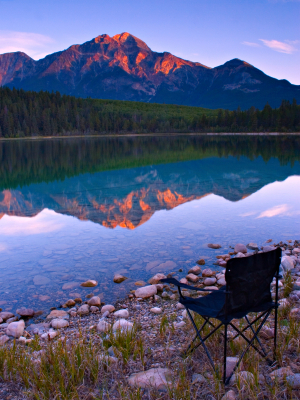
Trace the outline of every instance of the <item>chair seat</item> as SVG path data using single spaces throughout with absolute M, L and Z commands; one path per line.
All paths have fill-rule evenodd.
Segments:
M 262 312 L 272 308 L 276 308 L 276 303 L 272 302 L 267 302 L 260 305 L 256 307 L 252 307 L 246 310 L 241 311 L 228 315 L 226 319 L 225 316 L 224 309 L 225 305 L 226 295 L 225 291 L 227 286 L 222 286 L 218 291 L 214 291 L 206 296 L 198 298 L 182 297 L 179 301 L 187 308 L 201 315 L 209 318 L 213 318 L 217 319 L 223 323 L 229 323 L 233 319 L 242 318 L 251 312 Z

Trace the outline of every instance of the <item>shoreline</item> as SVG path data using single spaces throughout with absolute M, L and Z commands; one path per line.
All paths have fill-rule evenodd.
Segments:
M 109 134 L 105 134 L 91 135 L 93 134 L 85 135 L 77 135 L 45 136 L 41 136 L 13 138 L 5 138 L 1 137 L 0 141 L 31 140 L 45 140 L 55 139 L 90 138 L 109 138 L 132 137 L 157 137 L 161 136 L 165 137 L 170 136 L 170 137 L 183 136 L 300 136 L 300 132 L 293 132 L 289 133 L 281 132 L 258 132 L 250 133 L 252 132 L 244 133 L 217 133 L 213 132 L 203 133 L 198 132 L 194 133 L 139 133 Z
M 13 341 L 0 329 L 0 359 L 8 355 L 13 346 L 17 345 L 16 360 L 9 366 L 13 371 L 23 367 L 22 360 L 27 360 L 28 374 L 33 374 L 27 391 L 36 396 L 41 385 L 38 370 L 45 365 L 60 365 L 65 374 L 65 379 L 70 379 L 63 359 L 79 351 L 86 369 L 100 368 L 98 379 L 106 378 L 105 396 L 99 392 L 99 384 L 95 384 L 87 378 L 76 382 L 70 393 L 79 390 L 77 399 L 85 399 L 89 392 L 94 395 L 88 399 L 148 399 L 149 393 L 153 395 L 163 392 L 166 399 L 184 398 L 189 392 L 193 399 L 207 399 L 206 395 L 211 394 L 210 398 L 228 400 L 236 399 L 246 391 L 248 398 L 257 398 L 257 391 L 272 394 L 272 399 L 285 399 L 289 389 L 297 399 L 300 394 L 300 368 L 298 364 L 300 321 L 300 241 L 289 241 L 272 245 L 269 240 L 260 249 L 254 242 L 246 246 L 238 243 L 231 252 L 221 256 L 214 254 L 220 267 L 226 268 L 228 258 L 250 256 L 258 251 L 268 251 L 276 247 L 282 247 L 285 258 L 282 264 L 287 272 L 280 284 L 279 330 L 278 341 L 279 363 L 269 367 L 262 358 L 245 358 L 242 367 L 227 387 L 222 386 L 218 373 L 214 374 L 202 349 L 183 359 L 180 353 L 185 351 L 193 336 L 192 326 L 182 305 L 178 303 L 179 297 L 176 289 L 158 282 L 164 277 L 160 273 L 151 278 L 145 286 L 139 286 L 124 299 L 117 302 L 113 305 L 102 305 L 99 297 L 94 296 L 80 302 L 79 299 L 69 300 L 64 308 L 55 309 L 39 324 L 31 324 L 17 334 Z M 203 287 L 217 286 L 210 290 L 216 290 L 224 284 L 224 273 L 209 272 L 209 268 L 200 259 L 184 279 L 188 284 Z M 274 334 L 274 321 L 273 316 L 261 333 L 261 339 L 268 349 L 272 350 L 272 338 Z M 0 390 L 13 391 L 14 380 L 0 368 Z M 60 390 L 59 381 L 61 377 L 50 366 L 47 371 L 53 388 L 48 390 Z M 245 345 L 240 337 L 233 341 L 230 355 L 234 357 Z M 217 344 L 222 340 L 222 333 L 211 344 L 216 358 L 221 359 L 222 346 Z M 30 399 L 34 397 L 22 397 L 24 392 L 24 375 L 19 376 L 19 388 L 17 400 Z M 189 296 L 199 296 L 199 292 L 184 289 Z M 143 380 L 145 373 L 153 378 L 149 384 Z M 209 244 L 212 251 L 221 247 L 217 244 Z M 279 372 L 286 375 L 277 380 Z M 53 392 L 51 400 L 58 394 Z M 63 399 L 76 399 L 72 396 Z M 237 385 L 237 378 L 242 380 Z M 287 386 L 285 378 L 289 378 Z M 81 368 L 74 365 L 75 369 Z

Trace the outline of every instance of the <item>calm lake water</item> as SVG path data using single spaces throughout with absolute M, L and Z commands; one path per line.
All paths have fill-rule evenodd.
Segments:
M 62 139 L 0 142 L 0 306 L 5 310 L 13 310 L 20 306 L 29 306 L 47 311 L 50 307 L 60 305 L 68 299 L 93 293 L 109 303 L 125 296 L 137 280 L 146 281 L 157 272 L 176 272 L 180 279 L 199 258 L 204 258 L 209 267 L 220 269 L 214 265 L 216 255 L 227 253 L 237 242 L 246 243 L 253 241 L 261 245 L 268 239 L 275 241 L 300 239 L 300 137 L 179 137 L 159 137 Z M 100 284 L 95 288 L 81 288 L 80 283 L 88 279 L 96 279 Z M 116 271 L 130 278 L 118 286 L 112 282 Z M 222 244 L 221 250 L 210 250 L 206 245 L 211 242 Z

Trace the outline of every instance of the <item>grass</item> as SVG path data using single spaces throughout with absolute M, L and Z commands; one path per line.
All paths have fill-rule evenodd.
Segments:
M 212 370 L 203 349 L 199 347 L 195 352 L 183 358 L 179 356 L 179 351 L 185 349 L 194 336 L 193 327 L 187 318 L 184 330 L 177 331 L 174 327 L 174 312 L 165 311 L 162 315 L 157 317 L 157 325 L 152 325 L 150 331 L 157 332 L 152 341 L 138 320 L 131 331 L 119 332 L 110 332 L 100 335 L 94 329 L 85 334 L 83 329 L 79 329 L 79 338 L 63 338 L 45 343 L 36 338 L 26 347 L 15 343 L 11 346 L 0 346 L 0 384 L 12 385 L 21 384 L 29 400 L 108 400 L 113 399 L 144 400 L 188 400 L 213 398 L 219 400 L 229 388 L 234 390 L 238 399 L 278 400 L 300 398 L 300 394 L 282 382 L 273 382 L 268 374 L 279 367 L 290 365 L 294 371 L 300 372 L 300 341 L 299 337 L 300 323 L 298 319 L 288 317 L 292 304 L 284 309 L 279 311 L 277 362 L 271 367 L 255 352 L 251 349 L 243 359 L 244 369 L 253 374 L 253 381 L 248 381 L 240 377 L 234 387 L 224 387 L 222 382 L 223 330 L 219 331 L 207 340 L 207 344 L 217 367 L 216 373 Z M 128 385 L 127 377 L 134 373 L 152 368 L 157 361 L 174 372 L 174 382 L 168 387 L 166 392 L 159 392 L 155 389 L 133 388 Z M 246 343 L 241 339 L 232 341 L 228 349 L 228 356 L 237 356 Z M 193 373 L 201 373 L 208 381 L 203 384 L 192 384 Z M 262 340 L 267 350 L 272 352 L 273 340 Z M 169 345 L 178 348 L 178 352 L 169 353 Z M 238 320 L 234 322 L 239 328 L 243 328 L 243 320 Z M 195 319 L 198 326 L 204 321 L 196 314 Z M 115 358 L 108 358 L 112 348 Z M 269 325 L 274 326 L 271 319 Z M 209 331 L 208 326 L 205 332 Z

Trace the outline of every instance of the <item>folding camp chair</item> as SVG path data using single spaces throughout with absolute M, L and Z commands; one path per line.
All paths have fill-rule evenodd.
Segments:
M 275 361 L 277 333 L 278 286 L 279 274 L 279 269 L 281 261 L 281 248 L 267 252 L 254 254 L 246 257 L 229 259 L 225 274 L 226 285 L 215 291 L 200 288 L 180 283 L 174 278 L 164 279 L 160 282 L 177 285 L 180 297 L 180 303 L 184 305 L 195 330 L 197 334 L 186 352 L 191 351 L 202 345 L 214 370 L 215 366 L 205 342 L 209 338 L 224 325 L 224 350 L 223 373 L 223 380 L 226 385 L 251 346 L 255 350 L 271 364 Z M 226 376 L 226 365 L 228 333 L 228 325 L 237 333 L 231 340 L 241 336 L 248 344 L 240 356 L 230 376 Z M 275 310 L 275 324 L 273 361 L 269 359 L 266 351 L 260 340 L 258 335 L 273 309 Z M 181 288 L 192 290 L 212 292 L 200 298 L 185 297 L 182 293 Z M 245 318 L 247 324 L 241 331 L 233 324 L 231 320 Z M 191 311 L 199 314 L 204 320 L 202 327 L 198 328 L 192 316 Z M 276 278 L 276 291 L 275 302 L 272 301 L 271 291 L 270 287 L 274 277 Z M 201 333 L 206 325 L 211 325 L 212 331 L 202 338 Z M 250 322 L 248 313 L 260 313 Z M 253 336 L 250 340 L 244 333 L 249 328 Z M 216 325 L 209 318 L 217 319 L 221 322 Z M 201 341 L 192 348 L 192 346 L 197 338 Z M 259 324 L 255 331 L 255 323 Z

